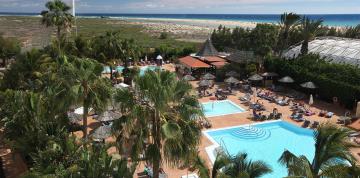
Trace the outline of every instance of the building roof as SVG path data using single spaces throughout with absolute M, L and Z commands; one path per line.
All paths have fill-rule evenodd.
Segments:
M 199 52 L 195 55 L 198 56 L 218 56 L 219 54 L 215 47 L 213 45 L 210 38 L 206 40 L 206 41 Z
M 189 67 L 194 68 L 208 68 L 211 66 L 195 58 L 190 56 L 186 56 L 186 57 L 181 58 L 180 57 L 179 62 Z
M 239 63 L 257 62 L 258 62 L 258 58 L 255 56 L 253 51 L 238 51 L 231 54 L 231 55 L 227 57 L 228 60 L 232 62 Z
M 204 58 L 200 58 L 203 60 L 211 63 L 214 62 L 226 62 L 226 60 L 220 57 L 216 56 L 205 56 Z
M 223 61 L 225 62 L 214 62 L 210 64 L 213 65 L 217 68 L 220 68 L 229 63 L 227 62 Z
M 323 57 L 330 62 L 337 63 L 341 63 L 348 64 L 356 66 L 360 66 L 360 40 L 358 39 L 343 38 L 333 37 L 321 37 L 309 42 L 309 53 L 319 54 L 322 58 Z M 301 45 L 297 45 L 299 46 L 294 46 L 284 53 L 283 56 L 288 59 L 292 59 L 298 57 L 301 52 Z

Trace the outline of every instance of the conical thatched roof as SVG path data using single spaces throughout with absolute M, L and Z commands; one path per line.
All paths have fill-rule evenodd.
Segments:
M 197 56 L 218 56 L 219 54 L 215 47 L 213 45 L 210 38 L 208 39 L 207 39 L 200 51 L 195 55 Z

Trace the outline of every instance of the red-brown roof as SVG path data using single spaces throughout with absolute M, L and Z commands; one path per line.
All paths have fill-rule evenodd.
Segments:
M 211 66 L 195 58 L 190 56 L 185 56 L 187 57 L 180 58 L 179 61 L 181 63 L 188 66 L 188 67 L 195 68 L 208 68 Z
M 206 56 L 205 59 L 206 61 L 211 62 L 226 62 L 226 60 L 220 57 L 216 56 Z
M 220 68 L 229 63 L 227 62 L 214 62 L 210 64 L 214 65 L 216 68 Z

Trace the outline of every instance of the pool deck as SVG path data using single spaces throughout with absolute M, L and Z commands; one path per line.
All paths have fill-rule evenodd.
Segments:
M 240 113 L 220 116 L 216 116 L 208 118 L 212 125 L 211 129 L 215 129 L 248 124 L 257 123 L 247 118 L 253 117 L 251 112 Z M 321 110 L 325 109 L 334 112 L 335 114 L 330 120 L 316 115 L 305 118 L 312 122 L 317 121 L 321 123 L 328 122 L 336 124 L 337 119 L 345 113 L 345 110 L 338 106 L 320 101 L 315 99 L 314 104 L 311 108 L 311 110 L 317 113 Z M 8 158 L 5 166 L 5 170 L 8 177 L 18 177 L 27 170 L 26 166 L 21 159 L 17 160 L 10 159 L 12 154 L 8 148 L 0 148 L 0 156 Z M 255 98 L 254 101 L 258 99 L 262 102 L 266 109 L 263 113 L 267 115 L 276 107 L 283 116 L 282 120 L 301 126 L 302 123 L 298 123 L 290 119 L 291 112 L 289 106 L 280 106 L 274 103 L 269 103 L 268 101 Z M 212 167 L 210 159 L 205 150 L 207 147 L 212 145 L 211 141 L 209 140 L 203 134 L 199 147 L 199 154 L 202 159 L 204 159 L 208 167 Z M 187 169 L 173 168 L 164 164 L 162 167 L 167 174 L 169 178 L 177 178 L 190 173 Z M 229 100 L 246 110 L 250 111 L 248 106 L 242 104 L 238 98 L 245 95 L 245 94 L 236 90 L 236 94 L 228 96 L 228 100 Z M 100 123 L 89 116 L 88 125 L 88 132 L 98 127 Z M 360 148 L 354 148 L 350 150 L 360 164 Z M 135 174 L 144 171 L 144 163 L 140 163 L 136 170 L 134 177 L 138 177 Z M 175 71 L 174 65 L 168 63 L 161 68 L 171 71 Z M 199 98 L 199 102 L 211 102 L 210 97 Z M 116 153 L 116 149 L 112 146 L 108 151 L 109 154 Z M 82 132 L 75 132 L 75 135 L 80 138 L 82 137 Z M 110 137 L 105 142 L 115 142 L 114 138 Z M 197 86 L 196 81 L 190 83 L 196 88 Z M 222 83 L 218 83 L 214 88 L 223 85 Z M 358 120 L 358 126 L 360 130 L 360 120 Z M 210 91 L 214 92 L 215 88 Z M 357 126 L 357 122 L 353 125 Z M 208 129 L 203 129 L 204 131 Z M 337 124 L 341 127 L 341 125 Z

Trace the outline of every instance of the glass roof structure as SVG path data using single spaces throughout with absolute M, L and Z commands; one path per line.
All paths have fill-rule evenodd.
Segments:
M 319 54 L 320 56 L 325 58 L 328 62 L 341 63 L 348 64 L 360 67 L 360 40 L 358 39 L 343 38 L 335 37 L 320 37 L 322 38 L 317 38 L 309 43 L 309 53 Z M 297 57 L 300 53 L 301 48 L 301 44 L 298 46 L 293 46 L 282 55 L 287 59 L 292 59 Z

